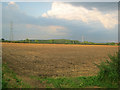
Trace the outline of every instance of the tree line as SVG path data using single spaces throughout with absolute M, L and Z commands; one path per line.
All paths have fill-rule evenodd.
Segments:
M 83 42 L 76 40 L 60 39 L 56 39 L 44 40 L 33 40 L 29 39 L 21 40 L 13 40 L 15 41 L 5 40 L 3 37 L 0 41 L 4 42 L 17 43 L 35 43 L 48 44 L 75 44 L 88 45 L 120 45 L 120 43 L 109 42 L 107 43 L 97 43 L 85 41 Z

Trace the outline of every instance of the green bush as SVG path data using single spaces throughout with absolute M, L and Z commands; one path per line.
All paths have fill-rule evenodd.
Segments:
M 119 59 L 120 55 L 120 52 L 117 53 L 113 56 L 109 55 L 109 59 L 111 60 L 106 60 L 106 61 L 101 63 L 100 65 L 97 65 L 100 70 L 98 74 L 98 79 L 101 81 L 107 82 L 116 83 L 119 81 L 120 81 L 120 67 L 119 69 L 120 63 L 120 57 Z

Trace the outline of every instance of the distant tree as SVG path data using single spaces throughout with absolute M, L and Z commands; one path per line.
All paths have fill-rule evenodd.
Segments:
M 66 39 L 65 44 L 68 44 L 68 41 Z
M 1 40 L 2 42 L 6 40 L 4 39 L 3 37 Z
M 73 44 L 73 41 L 71 39 L 70 44 Z
M 53 45 L 55 43 L 53 39 L 52 41 Z
M 24 41 L 29 42 L 30 42 L 30 40 L 28 38 Z
M 5 41 L 5 39 L 3 38 L 0 40 Z
M 115 45 L 115 43 L 113 42 L 111 42 L 111 45 Z
M 39 40 L 35 40 L 36 43 L 39 43 Z
M 86 44 L 90 43 L 87 41 L 82 42 L 85 44 Z
M 109 43 L 105 43 L 108 45 L 115 45 L 115 43 L 113 42 Z
M 88 43 L 91 45 L 96 43 L 90 42 Z
M 75 44 L 75 41 L 73 39 L 73 44 Z

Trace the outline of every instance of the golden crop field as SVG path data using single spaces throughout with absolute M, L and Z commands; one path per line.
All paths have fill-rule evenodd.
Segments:
M 118 51 L 118 46 L 99 45 L 74 45 L 56 44 L 33 44 L 15 43 L 3 43 L 2 46 L 3 50 L 2 54 L 3 58 L 3 63 L 6 62 L 8 63 L 9 67 L 15 71 L 18 75 L 24 76 L 28 76 L 32 75 L 37 76 L 56 77 L 61 77 L 65 76 L 68 77 L 85 76 L 89 76 L 96 75 L 98 71 L 98 69 L 94 63 L 99 64 L 100 62 L 105 60 L 108 59 L 108 55 L 110 54 L 111 55 L 116 54 L 114 53 Z

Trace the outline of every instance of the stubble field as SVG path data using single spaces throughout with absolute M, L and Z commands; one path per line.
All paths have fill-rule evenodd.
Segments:
M 73 45 L 55 44 L 32 44 L 14 43 L 3 43 L 2 46 L 2 55 L 3 63 L 6 62 L 8 63 L 9 68 L 10 68 L 16 73 L 21 76 L 31 76 L 50 77 L 68 77 L 87 76 L 92 76 L 97 74 L 98 70 L 98 69 L 94 63 L 99 64 L 100 62 L 105 60 L 108 59 L 108 55 L 114 55 L 116 51 L 117 53 L 118 48 L 117 46 L 113 46 L 97 45 Z

